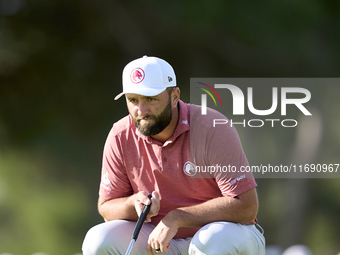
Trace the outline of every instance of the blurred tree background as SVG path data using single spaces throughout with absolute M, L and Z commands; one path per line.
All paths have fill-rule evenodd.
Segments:
M 168 61 L 175 69 L 183 100 L 189 102 L 189 77 L 338 77 L 340 64 L 340 2 L 330 0 L 266 1 L 225 1 L 221 0 L 201 1 L 171 1 L 48 0 L 0 0 L 0 253 L 23 255 L 44 252 L 54 255 L 80 254 L 82 241 L 87 230 L 92 226 L 102 221 L 96 210 L 97 196 L 100 178 L 102 150 L 107 135 L 113 123 L 127 114 L 124 99 L 114 103 L 113 97 L 121 91 L 121 71 L 129 61 L 144 55 L 157 56 Z M 259 179 L 259 189 L 260 205 L 259 220 L 264 228 L 268 245 L 278 245 L 283 248 L 299 243 L 308 245 L 314 254 L 335 254 L 339 252 L 340 218 L 339 179 Z M 331 112 L 321 112 L 321 118 L 333 120 L 332 125 L 323 132 L 313 156 L 329 162 L 334 159 L 338 161 L 340 140 L 339 89 L 329 93 L 320 93 L 317 97 L 318 102 L 326 102 Z M 284 135 L 277 134 L 275 129 L 270 129 L 262 134 L 241 133 L 241 139 L 253 139 L 261 148 L 264 144 L 268 151 L 258 150 L 256 153 L 287 154 L 289 142 Z M 251 164 L 256 158 L 245 145 Z

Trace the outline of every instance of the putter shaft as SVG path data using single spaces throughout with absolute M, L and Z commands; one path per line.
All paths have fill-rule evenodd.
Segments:
M 150 210 L 151 204 L 151 203 L 148 205 L 144 205 L 143 209 L 142 210 L 141 214 L 136 224 L 132 237 L 132 239 L 127 250 L 125 255 L 129 255 L 136 240 L 137 240 L 139 233 L 148 214 Z M 151 193 L 148 197 L 150 200 L 152 197 Z
M 135 239 L 132 239 L 127 250 L 125 255 L 129 255 L 135 242 Z

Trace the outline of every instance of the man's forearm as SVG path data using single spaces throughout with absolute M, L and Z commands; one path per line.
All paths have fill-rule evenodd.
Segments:
M 246 192 L 238 197 L 219 197 L 197 205 L 175 209 L 167 214 L 162 220 L 164 224 L 174 225 L 179 228 L 182 227 L 201 227 L 211 222 L 222 221 L 226 221 L 240 223 L 252 222 L 255 218 L 257 213 L 258 207 L 257 197 L 255 189 Z
M 135 201 L 134 196 L 136 195 L 133 195 L 129 197 L 120 198 L 112 199 L 114 200 L 104 201 L 103 199 L 99 198 L 98 203 L 98 211 L 105 221 L 118 220 L 124 219 L 125 220 L 132 220 L 136 221 L 138 218 L 138 216 L 135 209 L 134 202 Z

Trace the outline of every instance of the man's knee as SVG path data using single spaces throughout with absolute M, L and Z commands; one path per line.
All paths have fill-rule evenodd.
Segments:
M 217 223 L 212 223 L 204 226 L 196 233 L 191 242 L 190 249 L 188 250 L 194 250 L 189 254 L 221 254 L 220 251 L 223 245 L 223 249 L 231 251 L 235 249 L 235 231 L 240 231 L 236 225 L 237 224 L 222 222 L 215 222 Z
M 83 242 L 82 250 L 84 255 L 99 255 L 103 254 L 107 255 L 110 250 L 115 250 L 116 244 L 127 243 L 127 245 L 131 237 L 131 233 L 126 233 L 123 228 L 124 225 L 129 222 L 121 221 L 112 221 L 97 225 L 91 228 L 87 233 Z
M 105 236 L 100 229 L 102 224 L 92 227 L 89 231 L 88 231 L 83 242 L 82 246 L 83 254 L 85 255 L 89 255 L 100 254 L 100 251 L 105 244 Z
M 90 229 L 87 233 L 83 242 L 82 251 L 83 249 L 83 255 L 99 255 L 116 254 L 120 254 L 125 252 L 130 242 L 134 228 L 136 223 L 134 222 L 122 220 L 116 220 L 97 225 Z M 148 235 L 152 231 L 152 227 L 148 224 L 144 224 L 138 239 L 134 246 L 134 250 L 138 250 L 140 248 L 146 251 L 146 246 Z
M 258 245 L 257 241 L 256 239 L 254 244 L 254 239 L 248 229 L 242 225 L 228 222 L 216 222 L 208 224 L 203 227 L 196 233 L 191 242 L 189 250 L 189 255 L 196 255 L 207 254 L 211 255 L 218 254 L 240 254 L 240 252 L 248 249 L 252 249 L 252 247 Z M 253 254 L 258 254 L 256 253 L 250 253 Z

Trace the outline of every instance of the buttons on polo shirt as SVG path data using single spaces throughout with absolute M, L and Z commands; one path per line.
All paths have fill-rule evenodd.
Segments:
M 167 162 L 167 158 L 165 156 L 163 159 L 164 162 Z

